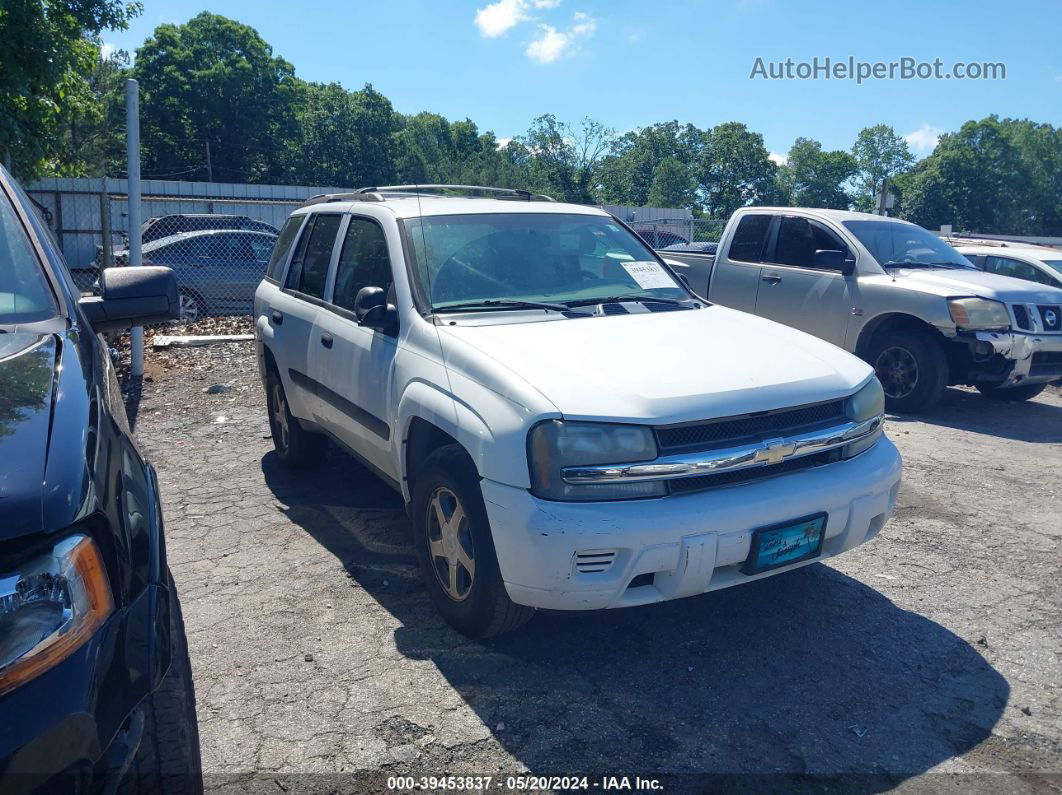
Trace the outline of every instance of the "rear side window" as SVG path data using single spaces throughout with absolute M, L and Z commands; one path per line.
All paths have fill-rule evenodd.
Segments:
M 321 214 L 314 217 L 312 227 L 307 226 L 294 257 L 288 276 L 286 286 L 312 297 L 323 298 L 329 263 L 341 219 L 341 215 Z
M 366 286 L 379 287 L 386 292 L 391 288 L 392 270 L 385 237 L 382 229 L 374 221 L 354 217 L 349 223 L 337 267 L 332 304 L 353 311 L 355 299 L 359 290 Z
M 266 278 L 275 281 L 279 280 L 280 272 L 287 257 L 287 253 L 301 226 L 304 216 L 290 216 L 281 229 L 267 266 Z
M 763 261 L 763 253 L 768 232 L 773 216 L 764 214 L 749 214 L 741 218 L 729 249 L 729 258 L 733 260 L 757 263 Z
M 988 256 L 986 260 L 985 270 L 994 273 L 1015 278 L 1047 284 L 1052 284 L 1051 280 L 1032 265 L 1006 257 Z

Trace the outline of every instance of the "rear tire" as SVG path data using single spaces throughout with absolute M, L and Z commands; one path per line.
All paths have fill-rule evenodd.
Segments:
M 993 386 L 977 385 L 977 389 L 985 397 L 993 400 L 1021 402 L 1030 400 L 1036 397 L 1044 391 L 1046 384 L 1030 384 L 1003 389 Z
M 121 795 L 157 794 L 162 795 L 191 795 L 203 792 L 202 767 L 193 683 L 182 612 L 171 576 L 170 581 L 171 600 L 170 621 L 172 652 L 170 668 L 159 687 L 144 702 L 144 730 L 139 747 L 118 789 Z
M 459 445 L 448 445 L 430 453 L 417 475 L 412 504 L 415 545 L 428 592 L 437 609 L 449 624 L 464 635 L 478 639 L 510 632 L 527 622 L 534 614 L 533 608 L 515 604 L 508 596 L 502 580 L 480 486 L 480 478 L 470 457 Z
M 266 393 L 270 430 L 277 456 L 285 466 L 292 468 L 305 468 L 321 464 L 327 449 L 327 438 L 320 434 L 305 430 L 295 416 L 291 413 L 280 377 L 271 367 L 266 375 Z
M 926 333 L 915 330 L 902 329 L 881 335 L 874 340 L 869 350 L 868 361 L 874 368 L 885 392 L 885 405 L 887 410 L 900 413 L 924 411 L 935 405 L 942 397 L 947 384 L 948 370 L 947 359 L 939 344 Z

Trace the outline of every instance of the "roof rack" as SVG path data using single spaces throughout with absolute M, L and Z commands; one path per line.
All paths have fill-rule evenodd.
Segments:
M 553 198 L 547 195 L 534 193 L 526 190 L 467 185 L 433 184 L 364 187 L 352 192 L 314 195 L 299 205 L 303 207 L 322 203 L 352 201 L 381 202 L 389 198 L 396 198 L 406 196 L 459 197 L 473 198 L 485 195 L 499 200 L 538 201 L 555 202 Z
M 556 201 L 552 197 L 521 189 L 501 188 L 484 186 L 445 184 L 410 184 L 361 188 L 357 193 L 366 194 L 374 193 L 381 194 L 419 195 L 425 194 L 436 196 L 459 196 L 474 197 L 481 194 L 485 194 L 493 198 L 528 201 Z

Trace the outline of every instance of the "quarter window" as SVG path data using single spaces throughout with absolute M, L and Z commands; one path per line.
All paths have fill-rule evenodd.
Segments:
M 385 236 L 379 225 L 368 219 L 353 217 L 349 223 L 337 266 L 333 302 L 337 306 L 353 311 L 356 296 L 362 288 L 369 286 L 382 288 L 386 293 L 392 284 L 392 271 Z
M 330 214 L 320 214 L 315 217 L 312 228 L 308 227 L 304 233 L 289 272 L 286 286 L 309 296 L 319 298 L 323 297 L 329 264 L 340 222 L 342 216 Z
M 744 216 L 739 223 L 733 239 L 729 248 L 729 258 L 733 260 L 757 263 L 762 262 L 767 234 L 774 216 L 763 214 L 750 214 Z
M 281 229 L 267 266 L 266 279 L 278 280 L 290 246 L 303 222 L 304 216 L 299 215 L 289 217 Z

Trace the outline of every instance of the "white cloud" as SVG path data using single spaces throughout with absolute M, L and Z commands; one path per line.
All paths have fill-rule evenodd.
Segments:
M 938 137 L 946 131 L 928 124 L 924 124 L 920 127 L 904 136 L 905 141 L 914 152 L 920 154 L 927 154 L 935 148 Z
M 787 164 L 787 157 L 784 155 L 773 151 L 769 153 L 769 159 L 777 165 L 781 166 Z
M 506 148 L 513 139 L 512 137 L 505 137 L 496 139 L 496 147 L 500 150 Z
M 543 64 L 551 63 L 577 48 L 579 40 L 591 37 L 596 30 L 597 20 L 582 12 L 577 12 L 573 15 L 572 26 L 565 32 L 559 31 L 553 26 L 546 24 L 539 24 L 540 35 L 529 43 L 525 52 L 529 58 Z
M 503 35 L 516 26 L 534 17 L 528 12 L 532 9 L 552 9 L 560 5 L 561 0 L 497 0 L 477 10 L 474 21 L 482 36 L 489 38 L 495 38 Z
M 102 60 L 107 60 L 115 53 L 117 49 L 116 45 L 104 41 L 101 46 L 100 52 Z
M 526 0 L 499 0 L 477 10 L 474 21 L 482 36 L 489 38 L 493 38 L 501 36 L 520 23 L 528 19 Z

